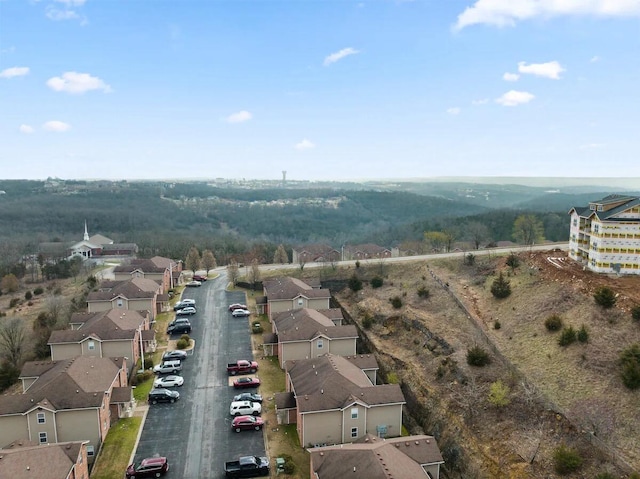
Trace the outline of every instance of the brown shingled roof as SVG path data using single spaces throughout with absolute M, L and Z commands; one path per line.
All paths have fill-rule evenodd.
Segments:
M 284 277 L 266 281 L 263 284 L 266 295 L 269 300 L 282 300 L 293 299 L 299 296 L 310 298 L 330 298 L 330 291 L 326 289 L 315 289 L 300 279 L 288 277 Z
M 355 325 L 335 326 L 331 319 L 316 310 L 305 308 L 278 313 L 274 315 L 273 321 L 279 342 L 298 341 L 309 341 L 320 336 L 324 336 L 331 339 L 352 338 L 357 338 L 358 334 Z
M 354 479 L 416 479 L 422 477 L 428 477 L 422 466 L 440 464 L 444 462 L 440 451 L 434 438 L 426 435 L 418 435 L 401 437 L 389 439 L 383 439 L 369 435 L 363 440 L 355 443 L 309 449 L 312 472 L 317 474 L 318 479 L 330 479 L 346 477 Z
M 98 291 L 90 292 L 87 297 L 87 301 L 109 301 L 119 296 L 129 299 L 140 298 L 152 298 L 159 293 L 160 286 L 157 282 L 147 278 L 137 277 L 127 281 L 106 280 L 100 283 Z
M 63 479 L 67 477 L 76 463 L 82 447 L 83 442 L 75 441 L 43 445 L 19 447 L 8 449 L 0 449 L 0 477 L 16 479 Z
M 52 331 L 49 339 L 48 344 L 53 344 L 74 342 L 75 343 L 80 342 L 89 337 L 93 337 L 99 340 L 105 340 L 134 339 L 137 330 L 146 318 L 137 311 L 120 309 L 111 309 L 106 311 L 91 313 L 74 313 L 69 323 L 82 324 L 79 329 L 69 330 L 60 330 Z

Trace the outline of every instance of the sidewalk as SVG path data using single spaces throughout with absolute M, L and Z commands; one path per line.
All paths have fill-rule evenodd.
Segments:
M 142 419 L 136 438 L 135 444 L 133 449 L 129 460 L 129 464 L 132 464 L 134 462 L 134 458 L 141 435 L 144 428 L 145 423 L 147 415 L 149 408 L 148 403 L 143 405 L 137 405 L 134 407 L 133 416 L 136 417 L 142 417 Z

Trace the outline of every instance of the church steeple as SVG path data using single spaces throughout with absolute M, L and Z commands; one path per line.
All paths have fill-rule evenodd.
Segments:
M 89 237 L 87 227 L 87 223 L 85 219 L 84 228 L 84 235 L 83 240 L 85 241 L 89 241 Z

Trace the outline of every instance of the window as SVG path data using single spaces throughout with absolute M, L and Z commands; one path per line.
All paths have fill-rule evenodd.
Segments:
M 88 344 L 88 349 L 91 350 L 95 350 L 95 341 L 89 341 Z
M 45 417 L 45 413 L 40 412 L 38 413 L 37 414 L 37 423 L 40 424 L 45 424 L 46 420 Z
M 39 435 L 39 443 L 43 444 L 48 442 L 47 439 L 47 433 L 45 432 L 40 432 Z
M 123 306 L 123 301 L 122 299 L 118 299 L 117 302 L 117 307 L 122 308 Z
M 356 427 L 352 427 L 351 430 L 351 437 L 354 438 L 358 437 L 358 428 Z
M 303 300 L 302 298 L 298 298 L 298 305 L 301 306 L 303 305 Z
M 87 445 L 87 456 L 90 457 L 94 455 L 94 446 L 90 445 Z
M 317 342 L 317 347 L 318 349 L 322 349 L 323 347 L 323 341 L 322 339 L 318 339 Z
M 351 407 L 351 419 L 358 419 L 358 409 L 357 407 L 353 407 L 352 409 Z

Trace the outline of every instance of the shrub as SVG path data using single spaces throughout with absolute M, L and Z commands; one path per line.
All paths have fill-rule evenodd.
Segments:
M 288 475 L 292 475 L 295 471 L 295 465 L 292 456 L 291 456 L 287 454 L 281 454 L 277 457 L 284 459 L 284 461 L 283 472 Z
M 612 474 L 607 472 L 603 472 L 596 475 L 596 479 L 616 479 L 616 477 Z
M 636 343 L 623 350 L 620 356 L 621 375 L 624 385 L 629 389 L 634 390 L 640 388 L 640 344 Z
M 39 295 L 43 293 L 44 291 L 42 287 L 36 287 L 33 292 L 35 295 Z
M 9 307 L 10 308 L 12 308 L 18 305 L 20 302 L 21 301 L 20 298 L 13 298 L 10 300 Z
M 555 449 L 553 457 L 554 459 L 554 467 L 557 473 L 562 475 L 571 473 L 578 469 L 582 463 L 582 459 L 577 451 L 563 444 Z
M 474 254 L 470 253 L 469 253 L 464 256 L 464 264 L 471 266 L 475 264 L 475 262 L 476 258 Z
M 424 298 L 424 299 L 429 298 L 430 294 L 430 290 L 423 286 L 422 286 L 418 288 L 417 293 L 419 297 Z
M 176 344 L 176 348 L 181 350 L 186 349 L 189 345 L 189 341 L 184 339 L 185 338 L 182 338 L 178 340 Z
M 510 391 L 509 387 L 505 385 L 502 381 L 498 380 L 490 385 L 490 390 L 488 398 L 489 402 L 499 408 L 502 408 L 510 403 L 509 395 Z
M 499 275 L 493 282 L 491 288 L 491 292 L 495 298 L 502 299 L 508 297 L 511 293 L 511 289 L 510 282 L 505 278 L 501 271 Z
M 25 294 L 25 300 L 31 300 L 33 296 L 32 292 L 30 291 L 26 291 Z
M 355 265 L 356 269 L 359 269 L 361 265 L 360 261 L 358 260 L 356 260 Z
M 546 329 L 553 332 L 558 331 L 562 328 L 563 325 L 562 320 L 560 316 L 556 314 L 553 314 L 546 319 L 544 324 L 545 324 Z
M 145 355 L 144 357 L 144 361 L 145 369 L 152 369 L 154 366 L 155 365 L 154 360 L 152 355 Z
M 501 328 L 501 324 L 500 321 L 496 320 L 494 323 L 494 328 L 495 330 L 499 330 Z
M 190 341 L 191 338 L 190 337 L 188 334 L 182 334 L 180 338 L 181 339 L 183 339 L 187 341 Z
M 377 276 L 373 278 L 372 278 L 370 282 L 372 288 L 378 288 L 382 286 L 383 284 L 383 280 L 381 277 Z
M 399 296 L 395 296 L 395 297 L 389 299 L 390 302 L 394 309 L 400 309 L 402 306 L 403 305 L 402 300 Z
M 486 365 L 490 363 L 490 357 L 487 351 L 477 345 L 472 348 L 467 350 L 467 362 L 469 365 L 481 367 Z
M 558 344 L 561 346 L 566 346 L 576 341 L 577 335 L 576 330 L 571 326 L 563 328 L 560 338 L 558 340 Z
M 362 288 L 362 282 L 355 274 L 349 279 L 348 283 L 348 287 L 354 292 L 359 292 Z
M 363 328 L 368 330 L 369 329 L 372 327 L 373 323 L 373 318 L 369 315 L 368 314 L 363 318 L 362 323 Z
M 612 289 L 605 286 L 598 288 L 593 296 L 596 303 L 603 308 L 607 309 L 613 307 L 617 300 L 616 295 Z
M 577 335 L 577 340 L 582 343 L 584 343 L 588 342 L 589 336 L 588 330 L 586 329 L 585 325 L 582 325 L 580 329 L 578 330 Z
M 636 321 L 640 321 L 640 305 L 635 305 L 631 310 L 632 319 Z
M 507 258 L 506 263 L 508 266 L 515 270 L 520 264 L 520 260 L 518 256 L 514 253 L 511 253 Z

